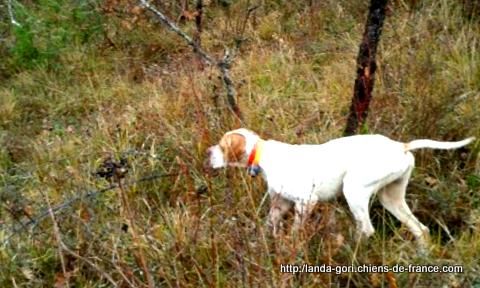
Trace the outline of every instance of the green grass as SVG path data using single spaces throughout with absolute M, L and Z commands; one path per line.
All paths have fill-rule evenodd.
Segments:
M 156 286 L 201 287 L 267 286 L 271 287 L 390 286 L 395 280 L 398 286 L 424 287 L 429 286 L 473 287 L 480 285 L 480 246 L 479 141 L 460 152 L 416 151 L 417 166 L 408 189 L 407 199 L 417 217 L 431 229 L 431 248 L 428 256 L 419 256 L 411 234 L 373 200 L 371 214 L 377 233 L 366 243 L 357 244 L 353 239 L 353 220 L 343 199 L 320 205 L 301 239 L 287 234 L 275 242 L 265 225 L 269 200 L 263 201 L 265 184 L 237 169 L 222 171 L 216 178 L 203 173 L 204 150 L 237 124 L 227 107 L 223 85 L 215 68 L 201 67 L 187 45 L 145 13 L 136 14 L 133 4 L 122 1 L 81 4 L 65 1 L 43 1 L 14 7 L 22 28 L 0 26 L 6 45 L 0 52 L 0 110 L 0 286 L 46 287 L 53 286 L 103 287 L 112 285 L 108 278 L 119 285 L 141 287 L 147 283 L 140 259 L 142 254 Z M 246 125 L 265 137 L 295 143 L 320 143 L 342 135 L 352 95 L 356 56 L 368 6 L 350 1 L 323 1 L 310 5 L 280 1 L 266 1 L 246 23 L 243 42 L 231 70 Z M 421 138 L 453 140 L 480 135 L 480 41 L 480 21 L 468 18 L 457 0 L 423 1 L 417 5 L 402 1 L 391 4 L 378 52 L 378 68 L 369 119 L 361 131 L 379 133 L 404 141 Z M 93 175 L 108 154 L 117 159 L 125 155 L 130 164 L 126 182 L 160 172 L 174 175 L 107 191 L 93 198 L 85 197 L 55 216 L 60 233 L 54 233 L 51 216 L 44 219 L 36 226 L 16 233 L 6 244 L 12 226 L 38 215 L 48 207 L 111 185 Z M 231 45 L 241 35 L 245 12 L 252 3 L 244 0 L 206 6 L 202 44 L 212 55 L 221 55 L 224 45 Z M 343 265 L 394 264 L 464 265 L 465 274 L 396 273 L 280 274 L 280 264 L 301 264 L 305 263 Z M 167 1 L 162 9 L 173 18 L 178 17 L 179 7 Z M 192 22 L 181 27 L 192 34 L 195 28 Z M 120 198 L 125 193 L 132 215 Z M 59 238 L 69 249 L 60 251 Z M 303 134 L 295 135 L 301 125 Z M 106 9 L 113 3 L 117 10 Z

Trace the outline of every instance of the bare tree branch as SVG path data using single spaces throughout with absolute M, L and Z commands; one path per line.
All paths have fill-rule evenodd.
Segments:
M 53 233 L 58 246 L 57 248 L 58 256 L 59 256 L 62 270 L 63 276 L 65 280 L 65 286 L 68 288 L 70 287 L 69 278 L 66 268 L 65 258 L 63 252 L 62 246 L 61 245 L 62 241 L 58 224 L 54 216 L 48 195 L 45 192 L 41 191 L 41 193 L 43 196 L 48 206 L 48 211 L 52 221 L 53 227 Z
M 185 33 L 174 23 L 161 12 L 145 0 L 140 0 L 141 4 L 155 14 L 160 20 L 166 26 L 185 40 L 189 46 L 191 46 L 196 53 L 208 64 L 217 66 L 222 74 L 222 79 L 227 92 L 227 101 L 232 112 L 241 120 L 244 120 L 240 110 L 237 104 L 236 97 L 236 93 L 233 81 L 230 76 L 230 71 L 231 63 L 233 62 L 234 54 L 226 50 L 223 59 L 219 61 L 207 54 L 199 45 L 200 41 L 196 41 L 191 37 Z
M 242 119 L 241 111 L 240 111 L 238 106 L 236 102 L 236 93 L 233 82 L 230 76 L 229 70 L 231 66 L 231 63 L 233 60 L 234 55 L 230 54 L 230 53 L 227 49 L 223 58 L 218 64 L 218 66 L 222 74 L 222 79 L 225 84 L 227 92 L 227 100 L 234 113 L 241 119 Z
M 217 64 L 217 61 L 207 54 L 190 36 L 185 33 L 174 23 L 169 19 L 161 12 L 145 0 L 140 0 L 141 4 L 155 14 L 159 18 L 161 22 L 165 25 L 171 30 L 180 36 L 186 41 L 188 45 L 192 47 L 194 51 L 200 55 L 203 59 L 205 61 L 209 64 L 213 65 Z
M 63 256 L 63 252 L 66 252 L 74 257 L 83 261 L 88 264 L 93 268 L 113 285 L 113 287 L 118 287 L 118 285 L 107 273 L 103 271 L 99 268 L 92 262 L 86 258 L 79 255 L 71 250 L 62 240 L 60 230 L 58 226 L 58 223 L 54 215 L 54 212 L 51 206 L 50 202 L 46 193 L 42 193 L 46 200 L 48 207 L 48 213 L 52 221 L 53 227 L 54 236 L 59 247 L 58 248 L 62 267 L 63 273 L 66 280 L 65 286 L 70 287 L 66 270 L 65 261 Z
M 8 12 L 10 19 L 11 24 L 18 27 L 21 27 L 21 24 L 18 22 L 16 20 L 14 16 L 12 4 L 12 0 L 6 0 L 6 1 Z

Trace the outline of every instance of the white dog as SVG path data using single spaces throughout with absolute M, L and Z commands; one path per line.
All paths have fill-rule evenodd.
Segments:
M 316 202 L 327 200 L 343 192 L 357 225 L 357 234 L 368 237 L 375 233 L 369 215 L 369 201 L 372 195 L 377 193 L 383 206 L 408 227 L 421 245 L 425 244 L 425 238 L 428 234 L 428 228 L 418 221 L 405 202 L 405 192 L 414 164 L 414 157 L 410 151 L 421 148 L 452 149 L 461 147 L 473 141 L 474 137 L 456 142 L 442 142 L 430 140 L 417 140 L 407 143 L 398 142 L 381 135 L 361 135 L 339 138 L 320 145 L 293 145 L 271 140 L 263 140 L 256 134 L 246 129 L 238 129 L 226 133 L 218 144 L 208 149 L 209 166 L 215 169 L 228 166 L 247 167 L 252 177 L 262 171 L 267 184 L 272 203 L 269 214 L 269 222 L 273 227 L 273 233 L 277 233 L 279 222 L 293 203 L 295 210 L 295 216 L 293 229 L 297 230 L 301 226 L 312 210 Z

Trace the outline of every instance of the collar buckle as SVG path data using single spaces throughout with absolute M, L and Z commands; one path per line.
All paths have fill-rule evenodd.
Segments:
M 259 163 L 262 151 L 263 145 L 262 140 L 259 140 L 255 145 L 248 158 L 247 167 L 247 171 L 250 176 L 254 177 L 258 175 L 260 173 L 261 169 L 259 165 Z
M 261 170 L 260 166 L 256 165 L 252 165 L 247 167 L 247 172 L 251 177 L 255 177 L 259 174 Z

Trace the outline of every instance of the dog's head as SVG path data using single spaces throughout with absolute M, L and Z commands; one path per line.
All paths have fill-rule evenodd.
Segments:
M 215 169 L 222 168 L 228 166 L 243 167 L 247 167 L 248 158 L 260 137 L 252 131 L 242 128 L 225 133 L 217 145 L 209 147 L 207 151 L 208 156 L 207 163 L 208 166 Z

